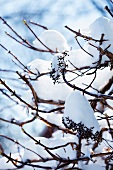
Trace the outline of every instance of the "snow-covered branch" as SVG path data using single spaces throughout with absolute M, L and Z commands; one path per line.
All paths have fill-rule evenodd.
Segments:
M 1 97 L 4 102 L 1 102 L 0 115 L 1 128 L 3 129 L 0 134 L 0 138 L 3 142 L 0 145 L 0 168 L 5 169 L 56 169 L 91 169 L 95 168 L 99 169 L 109 169 L 113 167 L 113 40 L 112 36 L 113 28 L 113 21 L 104 17 L 100 17 L 95 21 L 86 29 L 77 31 L 67 26 L 67 34 L 70 34 L 70 30 L 74 35 L 73 37 L 79 46 L 79 49 L 73 50 L 68 43 L 65 37 L 59 32 L 55 30 L 50 30 L 46 27 L 33 21 L 28 22 L 24 20 L 22 21 L 35 39 L 32 43 L 24 38 L 8 24 L 6 20 L 0 17 L 0 19 L 12 33 L 5 33 L 12 40 L 22 45 L 26 48 L 33 50 L 38 54 L 36 59 L 27 64 L 27 65 L 22 61 L 10 50 L 4 44 L 0 44 L 1 50 L 6 51 L 9 56 L 13 58 L 13 64 L 16 65 L 16 70 L 12 69 L 2 68 L 0 70 L 0 87 Z M 42 27 L 45 30 L 39 35 L 33 30 L 32 26 Z M 44 51 L 51 60 L 42 60 L 40 56 Z M 84 45 L 81 46 L 80 39 L 84 40 Z M 112 16 L 107 6 L 106 9 L 109 13 Z

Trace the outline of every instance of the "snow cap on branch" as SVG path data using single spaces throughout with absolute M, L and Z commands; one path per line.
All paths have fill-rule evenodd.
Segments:
M 41 42 L 39 42 L 36 38 L 33 42 L 34 46 L 42 50 L 47 50 L 47 48 L 43 45 L 46 45 L 49 49 L 54 51 L 63 52 L 65 50 L 69 50 L 69 45 L 68 47 L 67 41 L 63 35 L 57 31 L 55 30 L 47 30 L 43 32 L 39 37 L 39 38 Z M 43 44 L 40 43 L 42 42 Z
M 51 66 L 51 62 L 49 61 L 44 60 L 40 59 L 36 59 L 34 60 L 27 65 L 28 66 L 29 66 L 31 71 L 36 74 L 38 74 L 38 71 L 40 73 L 44 73 L 49 72 L 49 70 Z
M 38 81 L 35 81 L 33 86 L 38 96 L 39 97 L 46 100 L 52 100 L 52 99 L 56 101 L 61 100 L 65 100 L 67 96 L 68 96 L 71 91 L 71 88 L 67 86 L 63 83 L 59 83 L 58 85 L 58 83 L 54 85 L 52 79 L 48 76 L 43 76 L 39 78 Z
M 91 107 L 88 101 L 84 95 L 80 92 L 75 90 L 76 91 L 71 92 L 71 93 L 67 98 L 65 104 L 65 106 L 63 118 L 64 124 L 66 124 L 67 128 L 71 128 L 72 125 L 72 129 L 74 130 L 73 128 L 75 128 L 76 131 L 76 129 L 77 128 L 73 127 L 76 123 L 76 125 L 80 125 L 81 128 L 83 125 L 83 129 L 81 129 L 82 131 L 85 127 L 86 130 L 91 129 L 92 129 L 93 134 L 95 134 L 95 133 L 100 131 L 99 124 L 94 115 L 93 109 Z
M 105 17 L 100 17 L 96 19 L 89 27 L 89 28 L 82 32 L 84 34 L 85 32 L 85 34 L 98 40 L 101 39 L 102 34 L 104 35 L 103 38 L 106 41 L 103 41 L 100 45 L 100 42 L 96 42 L 95 40 L 95 42 L 91 40 L 89 42 L 97 47 L 100 46 L 103 50 L 107 48 L 109 45 L 108 51 L 112 53 L 113 53 L 113 36 L 111 36 L 113 31 L 113 21 Z M 97 59 L 98 61 L 98 56 L 99 52 L 96 48 L 91 46 L 87 41 L 84 46 L 84 49 L 88 52 L 94 56 L 93 59 L 96 60 L 92 62 L 95 62 Z M 109 58 L 105 55 L 103 55 L 102 59 L 102 63 L 109 60 Z M 112 46 L 109 46 L 110 45 Z

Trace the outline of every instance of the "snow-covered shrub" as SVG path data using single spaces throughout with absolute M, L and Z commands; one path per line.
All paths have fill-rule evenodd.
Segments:
M 11 55 L 19 65 L 21 69 L 15 71 L 19 83 L 20 89 L 12 87 L 7 80 L 0 79 L 0 88 L 3 96 L 7 97 L 10 102 L 16 104 L 12 107 L 13 111 L 8 106 L 8 113 L 4 114 L 2 110 L 0 114 L 0 121 L 5 124 L 8 123 L 8 133 L 4 130 L 0 135 L 1 137 L 7 145 L 7 150 L 2 142 L 0 145 L 0 152 L 1 156 L 0 161 L 0 168 L 5 169 L 17 168 L 26 170 L 33 169 L 88 169 L 92 170 L 95 168 L 99 170 L 102 169 L 112 169 L 113 165 L 113 93 L 113 29 L 113 21 L 104 17 L 100 17 L 90 25 L 87 29 L 79 31 L 72 30 L 70 27 L 66 26 L 66 28 L 74 33 L 74 37 L 80 46 L 80 49 L 74 50 L 68 45 L 67 41 L 63 35 L 57 31 L 53 30 L 46 30 L 39 36 L 36 35 L 26 21 L 23 22 L 35 36 L 36 39 L 31 44 L 12 29 L 3 18 L 0 18 L 16 35 L 20 40 L 17 39 L 9 34 L 8 35 L 22 45 L 38 52 L 46 52 L 47 56 L 51 55 L 51 61 L 42 60 L 38 58 L 31 62 L 26 66 L 10 51 L 3 45 L 0 46 Z M 78 40 L 78 37 L 84 39 L 84 45 L 82 48 Z

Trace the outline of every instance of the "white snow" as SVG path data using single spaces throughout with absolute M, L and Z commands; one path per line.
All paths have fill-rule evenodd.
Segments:
M 60 145 L 63 145 L 69 142 L 75 142 L 75 136 L 72 137 L 68 136 L 64 137 L 56 136 L 57 137 L 53 137 L 49 139 L 42 137 L 38 137 L 34 138 L 38 141 L 40 141 L 41 144 L 46 145 L 46 146 L 51 148 L 56 147 Z M 61 147 L 57 149 L 51 150 L 50 148 L 50 152 L 56 155 L 56 156 L 60 155 L 59 156 L 66 159 L 72 159 L 76 158 L 76 150 L 72 148 L 72 147 L 70 144 L 66 146 L 64 151 L 64 147 Z M 30 140 L 26 142 L 26 147 L 29 148 L 32 146 L 32 150 L 36 152 L 42 157 L 45 158 L 51 158 L 51 155 L 47 152 L 46 151 L 44 147 L 40 146 L 40 144 L 36 144 L 33 140 Z M 27 159 L 36 159 L 36 156 L 38 160 L 39 159 L 41 158 L 39 157 L 38 157 L 39 156 L 27 150 L 26 149 L 23 157 L 24 162 Z M 52 167 L 56 166 L 57 161 L 48 161 L 50 162 L 45 162 L 44 165 L 46 166 L 48 165 Z M 43 165 L 42 161 L 41 164 L 42 165 Z
M 49 113 L 43 114 L 39 112 L 39 115 L 45 119 L 49 122 L 53 124 L 53 121 L 55 125 L 62 127 L 64 127 L 62 123 L 62 114 L 60 114 L 56 113 L 56 115 L 53 111 L 53 113 Z
M 54 79 L 55 79 L 59 76 L 61 75 L 62 69 L 64 69 L 66 66 L 65 57 L 64 59 L 64 54 L 60 53 L 56 54 L 55 54 L 52 60 L 52 70 L 56 71 L 55 72 L 54 75 Z
M 75 91 L 72 92 L 67 98 L 65 104 L 64 114 L 63 116 L 64 118 L 67 117 L 76 123 L 78 123 L 82 122 L 82 124 L 83 124 L 88 128 L 94 127 L 93 132 L 94 133 L 98 131 L 100 131 L 99 125 L 97 120 L 96 119 L 94 115 L 94 112 L 85 96 L 80 92 L 75 90 Z
M 36 59 L 34 60 L 27 65 L 28 66 L 29 66 L 31 71 L 36 74 L 38 75 L 38 73 L 45 73 L 50 71 L 51 66 L 51 62 L 49 61 L 44 60 L 40 59 Z
M 99 132 L 101 128 L 109 128 L 106 120 L 105 119 L 97 121 L 98 116 L 104 117 L 113 115 L 113 110 L 107 107 L 100 109 L 104 113 L 94 112 L 90 104 L 85 95 L 77 90 L 71 91 L 73 90 L 64 83 L 54 84 L 52 79 L 48 75 L 44 75 L 33 82 L 33 86 L 39 98 L 47 100 L 52 100 L 56 101 L 61 100 L 65 101 L 65 107 L 63 116 L 64 118 L 69 117 L 70 120 L 77 124 L 81 122 L 85 126 L 89 129 L 93 127 L 93 133 Z M 98 61 L 99 52 L 87 42 L 84 45 L 84 49 L 93 55 L 95 57 L 92 57 L 86 53 L 82 49 L 74 50 L 70 51 L 69 47 L 65 38 L 62 34 L 54 30 L 46 30 L 38 37 L 47 47 L 55 52 L 59 52 L 53 56 L 52 61 L 47 61 L 37 59 L 28 64 L 28 67 L 30 67 L 30 70 L 38 75 L 41 73 L 45 73 L 51 70 L 51 62 L 52 62 L 52 67 L 56 72 L 54 77 L 60 76 L 60 82 L 62 79 L 62 69 L 65 68 L 65 64 L 69 64 L 67 69 L 72 70 L 76 68 L 87 66 L 95 66 L 94 62 Z M 101 48 L 105 49 L 108 45 L 113 43 L 113 38 L 112 34 L 113 30 L 113 21 L 108 19 L 104 17 L 100 17 L 89 26 L 87 35 L 92 37 L 96 39 L 100 38 L 102 33 L 105 34 L 104 38 L 109 40 L 102 43 Z M 56 131 L 56 132 L 52 134 L 52 138 L 48 139 L 41 137 L 37 137 L 35 138 L 43 144 L 49 147 L 53 147 L 65 144 L 68 142 L 78 142 L 78 138 L 76 135 L 64 134 L 60 131 Z M 113 72 L 109 67 L 103 69 L 96 72 L 96 76 L 95 81 L 91 84 L 95 89 L 100 90 L 104 87 L 112 76 Z M 63 158 L 68 159 L 68 158 L 72 159 L 76 158 L 76 150 L 73 149 L 71 145 L 66 146 L 59 149 L 52 150 L 53 154 L 61 156 Z M 62 114 L 49 113 L 45 114 L 40 113 L 38 114 L 47 120 L 47 121 L 56 125 L 64 127 L 62 123 Z M 39 145 L 36 145 L 34 141 L 30 140 L 24 144 L 31 149 L 36 152 L 41 156 L 45 158 L 50 158 L 51 156 L 46 152 L 45 148 Z M 82 75 L 80 76 L 71 82 L 80 87 L 87 87 L 82 84 L 84 83 L 89 85 L 95 75 L 90 75 L 82 74 L 82 72 L 76 72 Z M 24 121 L 28 119 L 32 118 L 32 115 L 27 115 L 23 107 L 17 106 L 13 108 L 20 110 L 20 114 L 15 115 L 15 111 L 11 116 L 15 118 L 20 121 Z M 39 121 L 36 120 L 30 124 L 25 125 L 25 129 L 32 135 L 34 136 L 34 128 L 36 132 L 40 124 L 42 128 L 42 126 Z M 91 145 L 87 145 L 86 140 L 82 140 L 82 146 L 81 150 L 84 154 L 90 158 L 91 150 L 93 143 L 90 138 Z M 101 163 L 102 162 L 101 158 L 97 158 L 97 163 L 93 164 L 90 160 L 89 165 L 83 165 L 84 169 L 89 169 L 93 170 L 95 168 L 99 169 L 103 169 Z M 107 151 L 107 143 L 103 142 L 93 151 L 98 153 Z M 33 104 L 31 91 L 26 91 L 26 93 L 23 93 L 23 97 L 28 103 Z M 25 149 L 23 160 L 36 158 L 36 154 L 32 153 Z M 112 140 L 111 135 L 107 129 L 101 136 L 110 142 L 108 143 L 112 145 Z M 37 40 L 34 40 L 33 44 L 36 47 L 43 50 L 49 50 Z M 59 66 L 59 56 L 63 57 L 63 52 L 66 52 L 67 49 L 67 54 L 62 61 L 61 66 Z M 56 161 L 44 163 L 47 165 L 56 166 L 57 162 Z M 0 158 L 0 165 L 5 164 L 6 160 L 5 158 Z M 71 79 L 73 78 L 72 72 L 66 75 L 66 76 Z M 91 40 L 90 42 L 98 47 L 100 44 Z M 20 133 L 21 129 L 15 129 L 17 137 Z M 104 55 L 102 61 L 103 62 L 110 59 Z M 109 98 L 108 103 L 112 108 L 113 103 Z M 45 109 L 52 107 L 48 105 L 46 106 L 42 104 L 41 107 L 45 106 Z M 108 50 L 113 53 L 113 48 L 112 45 Z M 95 90 L 90 88 L 89 91 L 97 93 Z M 110 120 L 111 128 L 113 125 L 113 120 Z M 96 108 L 100 108 L 100 103 L 98 103 Z M 9 168 L 10 161 L 5 168 Z M 11 126 L 9 124 L 10 130 L 13 133 Z M 37 157 L 39 160 L 40 158 L 38 155 Z M 19 157 L 14 155 L 15 158 Z M 40 165 L 44 165 L 41 162 Z
M 101 37 L 102 32 L 104 35 L 104 39 L 109 40 L 102 43 L 102 47 L 105 48 L 110 44 L 111 44 L 111 48 L 110 46 L 109 51 L 113 52 L 112 48 L 113 40 L 113 36 L 112 38 L 111 34 L 113 30 L 113 20 L 111 20 L 105 17 L 100 17 L 97 19 L 89 26 L 90 34 L 93 38 L 98 39 L 100 38 L 98 37 Z
M 35 81 L 33 86 L 38 96 L 39 97 L 43 99 L 50 100 L 51 100 L 51 99 L 56 101 L 61 100 L 65 100 L 66 98 L 72 90 L 72 89 L 65 85 L 65 83 L 54 84 L 52 80 L 49 76 L 43 76 L 39 78 L 38 81 Z
M 113 36 L 111 36 L 111 34 L 113 31 L 113 21 L 105 17 L 101 17 L 97 19 L 88 27 L 90 28 L 84 29 L 87 31 L 81 30 L 81 31 L 83 34 L 91 37 L 98 40 L 101 38 L 101 34 L 105 34 L 104 39 L 108 40 L 109 41 L 104 41 L 101 46 L 102 49 L 104 50 L 110 44 L 112 45 L 108 48 L 108 52 L 109 51 L 113 53 L 113 46 L 112 48 L 113 40 Z M 69 51 L 69 57 L 66 58 L 72 62 L 77 68 L 87 66 L 93 66 L 96 64 L 92 64 L 95 62 L 99 60 L 99 52 L 96 48 L 89 45 L 89 42 L 98 47 L 99 47 L 99 43 L 91 40 L 90 41 L 85 43 L 83 47 L 84 49 L 92 55 L 93 55 L 93 57 L 86 53 L 81 49 Z M 102 63 L 106 61 L 109 61 L 109 59 L 108 57 L 104 55 L 102 58 Z M 71 65 L 70 66 L 73 68 Z
M 86 35 L 93 37 L 95 39 L 99 40 L 101 38 L 101 34 L 104 34 L 104 39 L 108 40 L 109 41 L 104 41 L 101 46 L 104 50 L 107 46 L 108 47 L 109 44 L 111 44 L 110 48 L 108 48 L 108 52 L 109 51 L 113 53 L 113 38 L 112 34 L 113 30 L 113 20 L 111 20 L 105 17 L 100 17 L 94 21 L 89 27 L 88 30 L 88 34 Z M 94 56 L 95 61 L 98 60 L 98 55 L 99 53 L 94 47 L 90 46 L 87 42 L 84 46 L 85 49 Z M 99 45 L 99 43 L 98 42 L 90 41 L 90 43 L 91 43 L 98 47 Z M 102 58 L 102 62 L 107 61 L 105 60 L 109 60 L 107 56 L 106 58 L 105 54 Z
M 38 48 L 39 49 L 45 50 L 48 51 L 48 50 L 44 45 L 48 46 L 47 47 L 55 52 L 57 51 L 59 52 L 63 52 L 65 50 L 69 50 L 69 45 L 68 47 L 67 41 L 63 35 L 59 32 L 55 30 L 47 30 L 43 32 L 42 33 L 39 37 L 39 38 L 43 44 L 41 44 L 36 38 L 33 42 L 34 46 Z
M 76 67 L 78 68 L 86 66 L 92 66 L 93 61 L 94 63 L 94 58 L 91 56 L 87 54 L 86 55 L 86 51 L 85 53 L 82 49 L 76 49 L 78 50 L 73 50 L 68 52 L 68 55 L 67 55 L 65 60 L 67 61 L 71 61 L 67 63 L 69 64 L 68 65 L 69 69 L 74 69 L 74 66 L 73 68 L 72 64 Z

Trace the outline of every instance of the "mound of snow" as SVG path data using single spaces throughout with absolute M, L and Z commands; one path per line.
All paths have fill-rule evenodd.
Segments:
M 97 133 L 95 132 L 100 131 L 99 124 L 96 118 L 95 118 L 93 110 L 90 105 L 88 101 L 84 95 L 80 92 L 75 90 L 75 91 L 72 92 L 67 98 L 65 104 L 64 114 L 63 116 L 64 118 L 68 117 L 77 124 L 81 122 L 85 126 L 90 129 L 90 128 L 94 127 L 93 129 L 93 133 Z
M 54 51 L 56 51 L 61 52 L 65 50 L 69 50 L 69 46 L 67 45 L 67 41 L 63 35 L 57 31 L 55 30 L 47 30 L 43 32 L 39 37 L 39 38 L 41 41 L 40 43 L 36 38 L 33 42 L 34 46 L 38 48 L 38 49 L 47 50 L 49 50 L 43 45 L 45 45 L 50 49 Z

